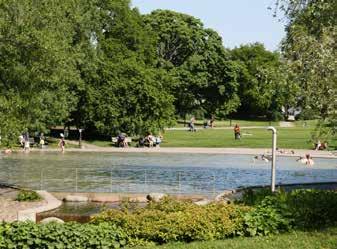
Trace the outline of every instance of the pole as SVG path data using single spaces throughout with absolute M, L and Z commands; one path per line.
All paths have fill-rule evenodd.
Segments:
M 82 129 L 79 129 L 79 148 L 82 148 Z
M 271 176 L 271 191 L 274 192 L 275 192 L 275 188 L 276 170 L 276 153 L 277 135 L 277 130 L 273 127 L 271 126 L 266 129 L 273 131 L 272 132 L 272 159 Z

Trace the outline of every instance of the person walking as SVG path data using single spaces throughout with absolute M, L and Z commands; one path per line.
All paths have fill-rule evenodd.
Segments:
M 234 135 L 236 140 L 240 139 L 241 135 L 240 130 L 240 128 L 238 124 L 237 123 L 234 127 Z
M 28 131 L 26 132 L 25 133 L 23 137 L 24 139 L 24 150 L 25 152 L 29 152 L 30 148 L 29 135 Z
M 63 133 L 61 133 L 60 136 L 61 137 L 58 145 L 61 149 L 61 152 L 64 152 L 65 150 L 65 142 Z

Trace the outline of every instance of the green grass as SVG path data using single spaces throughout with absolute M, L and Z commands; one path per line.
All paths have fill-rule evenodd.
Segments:
M 284 234 L 265 237 L 243 238 L 228 239 L 221 241 L 200 242 L 196 242 L 188 244 L 184 243 L 176 243 L 159 246 L 145 247 L 149 249 L 224 249 L 222 248 L 231 249 L 337 249 L 337 228 L 331 228 L 325 231 L 307 232 L 293 232 L 288 234 Z M 135 249 L 137 249 L 144 248 L 144 247 L 139 247 Z
M 234 140 L 233 129 L 201 129 L 196 132 L 190 132 L 186 130 L 167 130 L 164 134 L 164 139 L 160 147 L 195 147 L 218 148 L 267 148 L 271 147 L 271 137 L 272 139 L 271 131 L 267 131 L 265 127 L 259 128 L 245 128 L 240 130 L 242 135 L 241 140 Z M 287 128 L 282 128 L 278 127 L 277 147 L 281 148 L 296 149 L 313 149 L 313 144 L 310 140 L 314 127 L 313 125 L 304 127 L 299 125 L 297 127 Z M 92 141 L 88 142 L 101 147 L 111 147 L 112 143 L 109 141 L 101 141 L 96 140 Z M 337 149 L 337 140 L 332 140 L 329 145 L 329 149 Z M 133 148 L 136 144 L 134 142 L 132 146 Z
M 242 127 L 256 126 L 259 127 L 269 126 L 271 125 L 277 127 L 279 127 L 280 122 L 276 122 L 249 120 L 224 120 L 220 121 L 216 120 L 215 123 L 215 127 L 234 127 L 235 124 L 239 124 Z M 296 127 L 302 127 L 304 126 L 314 128 L 317 122 L 316 120 L 312 120 L 304 121 L 300 120 L 302 121 L 296 121 L 291 123 Z M 175 127 L 179 128 L 184 127 L 183 120 L 178 120 L 177 124 L 173 127 Z M 203 126 L 204 120 L 196 120 L 196 126 Z M 186 120 L 187 124 L 190 120 Z
M 241 129 L 241 133 L 242 135 L 241 140 L 235 140 L 234 137 L 233 130 L 223 130 L 209 129 L 199 130 L 196 132 L 191 132 L 184 130 L 170 130 L 165 132 L 164 138 L 164 142 L 162 143 L 162 147 L 232 147 L 255 148 L 267 148 L 271 146 L 271 131 L 267 131 L 264 127 L 260 129 Z M 278 128 L 277 146 L 281 148 L 308 149 L 312 149 L 313 146 L 310 140 L 312 130 L 311 128 L 296 127 L 292 128 Z

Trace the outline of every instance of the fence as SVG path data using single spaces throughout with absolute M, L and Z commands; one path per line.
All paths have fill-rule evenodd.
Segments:
M 2 173 L 0 176 L 3 183 L 20 187 L 58 192 L 99 192 L 122 193 L 140 193 L 159 192 L 171 194 L 200 194 L 214 196 L 218 192 L 224 189 L 224 177 L 217 176 L 216 170 L 179 170 L 159 168 L 155 169 L 127 169 L 105 168 L 61 168 L 55 169 L 41 168 L 33 170 L 23 169 L 15 169 L 11 168 Z

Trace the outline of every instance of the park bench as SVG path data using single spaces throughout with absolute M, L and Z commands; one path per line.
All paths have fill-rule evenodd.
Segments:
M 33 137 L 30 137 L 29 139 L 29 143 L 30 147 L 33 147 L 35 145 L 35 141 Z

